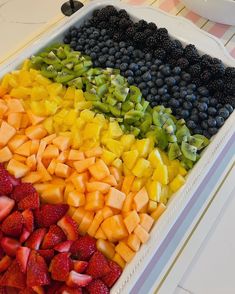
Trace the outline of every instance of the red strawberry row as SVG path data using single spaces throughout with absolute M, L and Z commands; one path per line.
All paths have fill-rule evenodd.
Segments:
M 84 236 L 80 236 L 76 222 L 66 214 L 68 210 L 68 205 L 62 204 L 53 205 L 49 204 L 40 205 L 39 195 L 31 184 L 22 183 L 14 178 L 0 164 L 0 294 L 7 293 L 33 294 L 34 293 L 42 294 L 46 293 L 53 294 L 76 294 L 80 293 L 103 294 L 109 293 L 109 290 L 121 275 L 122 270 L 115 262 L 107 260 L 105 256 L 96 249 L 96 240 L 88 235 Z

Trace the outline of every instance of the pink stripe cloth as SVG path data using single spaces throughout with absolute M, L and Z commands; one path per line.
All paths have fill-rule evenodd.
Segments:
M 144 3 L 146 1 L 144 0 L 129 0 L 128 3 L 134 5 L 140 5 Z
M 199 15 L 191 11 L 189 11 L 185 16 L 185 17 L 195 23 L 201 18 Z
M 225 33 L 230 27 L 231 26 L 217 23 L 215 24 L 214 24 L 208 32 L 214 35 L 219 38 L 223 38 L 222 37 Z
M 161 9 L 167 12 L 171 11 L 174 7 L 178 5 L 181 2 L 178 0 L 166 0 L 158 7 Z

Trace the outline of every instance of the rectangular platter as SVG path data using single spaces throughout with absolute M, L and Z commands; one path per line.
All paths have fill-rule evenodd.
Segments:
M 210 144 L 204 151 L 199 161 L 187 176 L 186 184 L 176 193 L 167 204 L 168 208 L 154 226 L 151 232 L 151 237 L 147 243 L 143 245 L 131 263 L 127 265 L 121 277 L 112 289 L 111 293 L 120 293 L 124 294 L 131 293 L 139 293 L 143 294 L 142 287 L 153 267 L 161 258 L 165 253 L 168 246 L 176 234 L 187 215 L 190 215 L 194 205 L 200 195 L 202 188 L 209 180 L 211 176 L 211 172 L 225 155 L 229 148 L 234 144 L 235 140 L 234 123 L 235 125 L 235 110 L 227 120 L 216 136 L 213 137 Z M 185 45 L 191 43 L 195 45 L 201 54 L 209 54 L 222 60 L 226 66 L 235 66 L 235 60 L 230 57 L 220 41 L 195 26 L 191 22 L 179 17 L 172 16 L 154 8 L 139 6 L 132 6 L 124 4 L 118 1 L 93 1 L 87 5 L 72 16 L 62 21 L 59 25 L 39 39 L 15 57 L 7 61 L 0 69 L 0 78 L 5 74 L 18 68 L 25 58 L 30 57 L 49 45 L 62 40 L 64 34 L 70 26 L 80 26 L 86 19 L 92 15 L 93 10 L 101 8 L 107 5 L 113 5 L 119 9 L 126 9 L 131 16 L 135 20 L 144 18 L 147 22 L 155 22 L 158 27 L 164 27 L 168 29 L 170 35 L 174 38 L 178 39 Z M 169 265 L 170 256 L 159 264 L 159 272 L 155 278 L 156 286 Z M 207 194 L 203 200 L 202 206 L 210 201 L 210 194 Z M 200 216 L 198 211 L 190 223 L 196 220 Z M 179 239 L 176 245 L 180 243 Z

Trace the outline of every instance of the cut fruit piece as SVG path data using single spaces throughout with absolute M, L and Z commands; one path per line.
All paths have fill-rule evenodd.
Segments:
M 144 176 L 146 172 L 150 167 L 150 162 L 147 160 L 143 158 L 139 158 L 136 163 L 132 171 L 132 172 L 136 177 L 140 177 L 139 178 Z
M 77 224 L 72 218 L 68 216 L 64 216 L 64 217 L 60 219 L 57 223 L 58 226 L 63 230 L 66 235 L 68 240 L 76 240 L 78 237 L 78 229 Z
M 124 223 L 121 215 L 115 215 L 105 219 L 101 225 L 101 227 L 102 229 L 109 241 L 114 242 L 122 239 L 128 236 L 128 233 Z
M 92 222 L 94 217 L 94 212 L 88 211 L 86 211 L 80 224 L 78 230 L 81 235 L 85 235 L 86 234 L 88 229 Z
M 172 181 L 169 186 L 170 186 L 170 189 L 174 192 L 178 191 L 181 187 L 182 186 L 185 184 L 185 180 L 183 176 L 179 174 L 172 180 Z
M 128 231 L 129 234 L 131 234 L 139 223 L 140 222 L 140 218 L 138 214 L 135 210 L 134 210 L 130 212 L 127 217 L 124 218 L 124 222 Z
M 115 251 L 128 263 L 132 260 L 135 254 L 135 252 L 128 247 L 124 242 L 119 242 L 117 246 L 115 247 Z
M 0 221 L 2 221 L 9 215 L 13 208 L 15 204 L 15 201 L 12 199 L 5 196 L 0 196 Z
M 9 256 L 5 255 L 0 261 L 0 273 L 1 273 L 8 269 L 9 265 L 10 266 L 12 262 L 12 260 Z
M 76 149 L 72 149 L 69 151 L 68 160 L 72 160 L 77 161 L 86 159 L 85 158 L 84 153 L 82 151 L 74 150 Z
M 77 208 L 72 216 L 72 217 L 77 223 L 79 225 L 82 219 L 86 212 L 84 208 L 85 207 L 81 207 Z
M 158 220 L 158 219 L 166 209 L 166 207 L 163 203 L 159 203 L 156 210 L 155 211 L 151 213 L 151 216 L 155 221 Z
M 4 237 L 0 240 L 1 246 L 4 252 L 9 256 L 14 257 L 16 254 L 17 249 L 21 246 L 19 242 L 16 240 L 12 238 Z
M 71 141 L 70 137 L 64 136 L 58 136 L 52 141 L 54 145 L 58 147 L 61 151 L 65 151 L 66 150 L 70 147 L 71 143 Z
M 74 167 L 77 171 L 78 173 L 82 173 L 86 171 L 89 167 L 95 163 L 95 157 L 91 157 L 80 161 L 75 161 L 74 163 Z
M 131 187 L 135 178 L 133 175 L 128 175 L 130 176 L 125 176 L 123 180 L 122 186 L 121 190 L 127 195 L 128 195 L 129 191 L 130 193 Z
M 100 225 L 104 219 L 103 215 L 102 210 L 99 210 L 95 215 L 95 216 L 92 221 L 92 223 L 91 223 L 87 232 L 90 236 L 94 237 Z
M 63 202 L 63 195 L 61 187 L 57 186 L 59 185 L 48 184 L 44 184 L 46 185 L 45 189 L 41 192 L 41 195 L 42 199 L 51 204 L 58 204 Z
M 48 145 L 42 155 L 42 158 L 50 159 L 55 158 L 59 156 L 59 150 L 57 146 L 53 145 Z
M 102 155 L 103 151 L 103 149 L 99 146 L 94 148 L 93 148 L 86 151 L 85 152 L 85 156 L 88 157 L 100 157 Z
M 23 144 L 28 140 L 27 136 L 23 135 L 16 135 L 12 137 L 8 143 L 8 146 L 13 153 L 17 148 Z
M 150 200 L 152 200 L 156 202 L 159 202 L 160 201 L 161 191 L 161 184 L 157 181 L 149 181 L 147 184 L 146 188 L 147 188 L 148 195 Z
M 96 279 L 101 277 L 104 276 L 110 272 L 110 268 L 108 262 L 106 258 L 101 252 L 97 251 L 92 255 L 87 268 L 86 273 Z
M 55 169 L 55 175 L 59 177 L 66 178 L 69 176 L 70 171 L 70 167 L 68 165 L 61 163 L 57 163 Z
M 4 121 L 3 120 L 0 128 L 0 147 L 4 147 L 15 134 L 16 133 L 16 129 L 6 122 Z
M 102 214 L 104 219 L 105 219 L 113 215 L 113 212 L 111 208 L 107 206 L 105 206 L 102 210 Z
M 110 176 L 110 172 L 106 164 L 105 163 L 102 159 L 98 159 L 95 164 L 89 167 L 89 171 L 93 177 L 99 181 L 108 176 L 109 174 Z
M 19 265 L 22 272 L 24 273 L 26 272 L 28 260 L 30 253 L 31 250 L 27 247 L 19 247 L 16 252 L 16 259 Z
M 75 271 L 71 271 L 68 278 L 67 279 L 66 284 L 70 287 L 84 287 L 88 285 L 92 280 L 92 277 L 89 275 L 84 274 L 80 274 Z
M 88 262 L 84 261 L 77 260 L 73 260 L 73 263 L 74 269 L 77 273 L 81 273 L 85 272 L 86 269 L 88 265 Z
M 3 163 L 9 161 L 12 157 L 13 156 L 12 153 L 8 147 L 7 146 L 1 149 L 0 150 L 0 163 Z
M 46 229 L 44 228 L 40 228 L 36 230 L 32 232 L 32 233 L 28 239 L 26 243 L 26 246 L 32 249 L 37 250 L 38 250 L 44 238 L 46 233 Z
M 42 176 L 40 172 L 30 172 L 29 174 L 21 179 L 23 183 L 31 183 L 33 184 L 39 182 L 41 180 Z
M 97 239 L 107 240 L 107 238 L 103 231 L 101 227 L 97 230 L 95 237 Z
M 86 201 L 85 196 L 84 194 L 76 191 L 72 191 L 68 193 L 67 198 L 67 203 L 72 206 L 75 207 L 77 207 L 85 205 Z
M 96 243 L 97 249 L 104 254 L 106 258 L 111 259 L 114 257 L 115 253 L 115 245 L 112 243 L 108 241 L 102 239 L 98 239 Z
M 101 193 L 100 191 L 94 191 L 96 192 L 91 192 L 86 194 L 86 201 L 85 210 L 88 210 L 95 211 L 99 209 L 102 209 L 104 205 L 104 197 Z
M 137 252 L 139 249 L 141 244 L 140 240 L 137 236 L 136 234 L 130 234 L 128 237 L 127 241 L 127 245 L 134 251 Z
M 12 174 L 16 179 L 21 178 L 25 176 L 29 171 L 29 167 L 26 165 L 14 159 L 11 159 L 8 164 L 7 167 L 8 172 Z
M 167 185 L 169 181 L 168 174 L 168 170 L 167 166 L 163 164 L 159 164 L 155 170 L 152 177 L 153 179 L 154 180 L 159 182 L 164 185 Z
M 87 180 L 88 177 L 86 173 L 81 173 L 83 174 L 78 174 L 74 176 L 71 177 L 71 181 L 75 187 L 78 192 L 84 193 L 86 189 L 86 185 L 84 184 L 88 181 Z
M 116 252 L 112 260 L 118 264 L 123 270 L 126 264 L 125 260 L 117 253 Z
M 47 132 L 42 125 L 35 125 L 37 126 L 32 126 L 28 127 L 25 131 L 25 135 L 30 139 L 32 140 L 35 139 L 39 139 L 39 140 L 43 138 L 47 135 Z
M 93 238 L 87 235 L 79 237 L 79 239 L 75 241 L 71 247 L 71 249 L 70 251 L 73 257 L 80 260 L 85 260 L 85 261 L 90 259 L 92 255 L 96 252 L 97 248 L 96 247 L 96 240 Z
M 125 202 L 126 195 L 122 192 L 112 187 L 111 187 L 106 197 L 106 201 L 105 203 L 107 206 L 121 210 L 123 206 L 124 200 Z
M 154 222 L 154 219 L 149 215 L 145 213 L 141 213 L 140 216 L 140 225 L 148 232 L 149 232 Z
M 137 226 L 134 231 L 134 234 L 139 238 L 142 243 L 146 243 L 147 242 L 149 238 L 149 234 L 148 233 L 141 225 L 137 225 Z
M 150 162 L 153 168 L 157 168 L 160 163 L 160 165 L 163 164 L 162 157 L 161 159 L 161 154 L 159 152 L 157 148 L 152 151 L 151 152 L 149 155 L 148 159 Z
M 109 190 L 110 189 L 110 185 L 102 182 L 95 181 L 93 182 L 88 182 L 86 183 L 86 187 L 88 192 L 100 191 L 101 193 L 106 194 Z
M 9 113 L 8 116 L 7 120 L 8 124 L 15 128 L 17 130 L 19 130 L 21 126 L 22 117 L 23 117 L 22 113 Z
M 149 199 L 148 194 L 145 187 L 144 187 L 134 196 L 134 200 L 133 198 L 135 204 L 136 210 L 139 211 L 148 204 Z

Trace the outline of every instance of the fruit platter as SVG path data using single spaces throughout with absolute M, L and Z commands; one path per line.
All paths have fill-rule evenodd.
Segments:
M 218 40 L 201 31 L 188 22 L 153 9 L 133 7 L 113 1 L 97 1 L 88 5 L 31 45 L 0 69 L 0 293 L 77 294 L 138 293 L 136 282 L 167 239 L 171 230 L 188 206 L 215 162 L 234 138 L 235 109 L 235 64 Z

